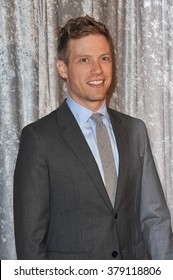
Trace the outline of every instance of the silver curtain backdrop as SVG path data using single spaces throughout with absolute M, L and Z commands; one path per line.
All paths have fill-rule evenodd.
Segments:
M 153 153 L 173 222 L 173 0 L 81 0 L 77 1 L 61 0 L 0 0 L 0 259 L 16 259 L 13 223 L 13 175 L 19 144 L 21 130 L 25 125 L 38 119 L 58 107 L 67 94 L 66 88 L 57 75 L 55 64 L 57 53 L 57 26 L 63 25 L 70 18 L 88 14 L 105 23 L 110 29 L 115 45 L 117 71 L 116 76 L 117 82 L 116 89 L 111 101 L 111 107 L 144 120 L 147 126 Z

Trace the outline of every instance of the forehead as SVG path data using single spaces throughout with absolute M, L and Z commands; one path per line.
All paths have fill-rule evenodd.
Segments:
M 98 35 L 90 35 L 83 37 L 79 39 L 70 39 L 69 44 L 69 55 L 75 56 L 78 55 L 92 55 L 97 53 L 98 54 L 106 54 L 110 53 L 110 46 L 108 41 L 105 36 L 97 34 Z

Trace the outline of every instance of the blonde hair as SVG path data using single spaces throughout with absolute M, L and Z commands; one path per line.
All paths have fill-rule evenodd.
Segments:
M 97 21 L 93 18 L 87 15 L 86 16 L 68 20 L 66 24 L 58 29 L 58 59 L 59 59 L 63 60 L 67 65 L 68 63 L 68 55 L 69 57 L 68 48 L 68 44 L 71 38 L 72 39 L 78 39 L 87 36 L 91 34 L 99 34 L 105 36 L 110 46 L 110 49 L 113 57 L 113 55 L 114 49 L 112 39 L 110 34 L 106 26 L 102 23 Z

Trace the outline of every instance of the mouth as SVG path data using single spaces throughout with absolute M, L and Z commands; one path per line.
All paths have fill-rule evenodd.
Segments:
M 91 86 L 98 87 L 102 86 L 104 84 L 104 80 L 92 80 L 94 81 L 89 81 L 87 84 Z

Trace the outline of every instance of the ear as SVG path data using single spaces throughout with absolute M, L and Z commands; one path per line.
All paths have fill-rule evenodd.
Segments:
M 58 59 L 56 64 L 58 72 L 61 77 L 61 78 L 66 79 L 67 79 L 68 75 L 67 74 L 67 66 L 63 60 Z

